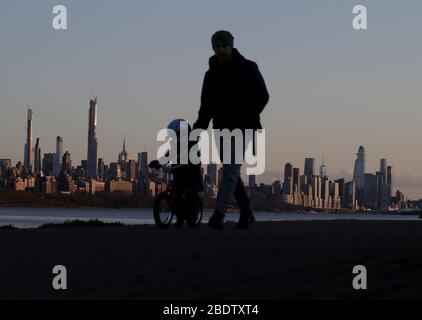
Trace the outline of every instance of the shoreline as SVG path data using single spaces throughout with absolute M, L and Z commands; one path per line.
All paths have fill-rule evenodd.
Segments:
M 20 208 L 12 207 L 10 208 L 0 208 L 0 229 L 10 228 L 19 229 L 36 229 L 46 224 L 59 226 L 65 223 L 84 222 L 86 223 L 96 221 L 103 223 L 120 223 L 126 226 L 155 225 L 152 209 L 141 209 L 85 208 Z M 369 213 L 361 213 L 357 212 L 353 213 L 341 212 L 336 213 L 330 212 L 283 212 L 255 211 L 256 220 L 260 223 L 265 222 L 312 221 L 367 221 L 371 220 L 382 221 L 422 221 L 421 215 L 415 214 L 391 214 Z M 226 222 L 237 222 L 239 218 L 239 211 L 231 211 L 226 214 Z M 206 225 L 214 210 L 209 210 L 205 209 L 202 221 L 202 225 Z

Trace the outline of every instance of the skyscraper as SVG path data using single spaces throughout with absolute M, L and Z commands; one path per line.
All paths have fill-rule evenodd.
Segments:
M 284 170 L 284 177 L 283 190 L 283 194 L 287 195 L 291 195 L 293 192 L 293 168 L 291 163 L 286 163 Z
M 340 207 L 345 208 L 344 197 L 345 199 L 345 182 L 344 178 L 339 178 L 341 179 L 336 179 L 335 182 L 338 183 L 339 187 Z
M 380 159 L 380 171 L 382 174 L 382 181 L 385 185 L 387 182 L 387 159 Z
M 368 173 L 365 174 L 365 179 L 363 197 L 363 205 L 366 209 L 370 209 L 374 210 L 377 209 L 378 205 L 378 197 L 377 178 L 378 176 L 374 174 Z
M 392 171 L 392 166 L 388 171 L 387 166 L 387 160 L 385 159 L 380 159 L 380 170 L 377 174 L 378 194 L 378 209 L 385 210 L 389 207 L 391 198 L 391 192 L 390 187 L 392 176 L 391 177 Z
M 296 194 L 300 194 L 301 192 L 300 175 L 300 169 L 298 168 L 293 168 L 293 190 Z
M 53 174 L 57 177 L 60 173 L 62 165 L 63 147 L 63 141 L 62 137 L 58 136 L 57 135 L 56 142 L 56 155 L 53 168 Z
M 126 168 L 125 173 L 126 171 L 126 179 L 133 182 L 135 180 L 136 176 L 136 161 L 134 160 L 128 160 L 128 161 L 126 164 Z
M 249 175 L 248 178 L 248 186 L 251 187 L 255 187 L 256 185 L 256 175 Z
M 357 157 L 355 161 L 354 171 L 353 180 L 357 189 L 361 190 L 364 188 L 365 174 L 365 150 L 363 146 L 360 146 L 358 152 L 359 153 L 356 153 Z
M 312 178 L 312 191 L 313 205 L 316 207 L 322 207 L 321 197 L 322 189 L 322 180 L 320 176 L 318 175 L 314 175 Z
M 393 175 L 392 170 L 393 170 L 392 166 L 388 166 L 387 169 L 387 183 L 389 191 L 389 195 L 390 197 L 393 196 L 393 185 L 392 187 L 393 181 Z
M 98 161 L 98 172 L 97 174 L 99 178 L 104 179 L 105 175 L 105 166 L 103 158 L 99 158 Z
M 326 177 L 327 175 L 327 169 L 325 163 L 325 158 L 323 154 L 323 162 L 321 166 L 320 167 L 320 176 L 322 179 Z
M 354 181 L 350 181 L 352 182 L 347 182 L 344 186 L 344 201 L 345 207 L 350 209 L 354 211 L 355 209 L 356 211 L 356 199 L 355 195 L 356 187 Z
M 311 183 L 312 179 L 312 178 L 315 174 L 315 159 L 313 158 L 305 158 L 304 173 L 304 175 L 308 178 L 306 179 L 308 183 Z
M 66 151 L 63 156 L 62 159 L 62 171 L 65 173 L 70 173 L 70 172 L 72 168 L 71 160 L 71 156 L 69 152 L 70 151 Z
M 142 153 L 138 153 L 138 175 L 146 177 L 148 174 L 149 169 L 148 166 L 148 156 L 147 152 L 140 152 Z
M 321 192 L 322 204 L 324 208 L 330 208 L 330 201 L 331 203 L 330 194 L 330 182 L 327 176 L 325 176 L 322 178 L 321 185 Z
M 119 153 L 118 157 L 118 161 L 122 164 L 126 164 L 128 160 L 128 152 L 126 151 L 125 136 L 124 138 L 122 151 Z
M 27 135 L 26 136 L 26 140 L 24 156 L 24 168 L 28 170 L 32 170 L 33 166 L 33 162 L 32 143 L 32 118 L 33 112 L 29 107 L 28 105 L 27 114 L 27 124 L 26 131 Z
M 34 152 L 34 172 L 35 174 L 39 174 L 41 171 L 41 150 L 39 144 L 40 138 L 37 138 L 35 147 Z
M 95 179 L 97 174 L 97 160 L 98 144 L 96 136 L 97 116 L 97 97 L 90 100 L 89 116 L 88 137 L 88 141 L 87 164 L 87 177 L 90 179 Z
M 43 171 L 45 176 L 49 176 L 53 174 L 53 170 L 56 153 L 45 153 L 43 158 L 42 165 L 42 169 Z

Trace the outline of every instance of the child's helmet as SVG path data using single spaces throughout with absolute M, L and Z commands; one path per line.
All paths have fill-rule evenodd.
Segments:
M 189 123 L 186 120 L 182 119 L 176 119 L 172 121 L 171 121 L 167 127 L 167 129 L 170 129 L 177 133 L 178 133 L 183 130 L 185 130 L 187 129 L 189 133 L 191 131 L 191 127 Z

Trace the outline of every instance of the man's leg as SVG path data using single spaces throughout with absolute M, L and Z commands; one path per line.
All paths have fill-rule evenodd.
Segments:
M 241 178 L 241 168 L 242 164 L 235 164 L 235 153 L 236 151 L 234 139 L 231 142 L 231 164 L 223 164 L 222 173 L 222 178 L 217 197 L 216 208 L 214 213 L 209 222 L 209 226 L 216 228 L 223 228 L 223 220 L 230 201 L 234 195 L 240 209 L 241 217 L 238 224 L 238 227 L 245 228 L 254 221 L 252 212 L 250 208 L 250 200 Z M 220 157 L 222 161 L 224 160 L 223 153 L 223 149 L 220 149 Z
M 240 210 L 240 216 L 239 221 L 236 228 L 244 229 L 248 228 L 255 220 L 251 207 L 251 203 L 243 182 L 241 178 L 239 177 L 238 181 L 234 195 Z
M 238 188 L 238 182 L 240 178 L 240 174 L 241 164 L 223 164 L 222 179 L 217 196 L 216 209 L 217 210 L 224 215 L 226 211 L 230 201 L 232 198 L 235 192 Z M 240 188 L 238 192 L 242 193 L 241 192 Z M 240 197 L 242 198 L 242 194 Z
M 242 179 L 239 176 L 234 193 L 234 197 L 237 203 L 240 210 L 250 210 L 251 208 L 251 203 L 245 187 Z

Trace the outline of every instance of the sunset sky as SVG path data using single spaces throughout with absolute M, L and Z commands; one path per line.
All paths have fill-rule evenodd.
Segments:
M 64 149 L 70 151 L 74 165 L 86 158 L 90 89 L 98 96 L 99 105 L 98 122 L 99 155 L 108 162 L 116 160 L 125 135 L 130 158 L 136 159 L 136 153 L 147 150 L 152 158 L 157 149 L 156 134 L 174 118 L 196 121 L 203 76 L 208 67 L 208 58 L 212 55 L 210 37 L 218 29 L 228 29 L 235 35 L 235 45 L 244 56 L 257 62 L 266 81 L 271 98 L 262 116 L 262 122 L 267 131 L 267 172 L 257 182 L 269 182 L 281 175 L 284 164 L 289 161 L 303 170 L 304 157 L 315 157 L 319 167 L 324 153 L 329 176 L 351 176 L 358 146 L 364 145 L 367 152 L 367 172 L 378 171 L 380 158 L 386 158 L 394 168 L 395 186 L 412 198 L 422 198 L 422 154 L 421 143 L 422 125 L 422 1 L 375 0 L 357 1 L 320 0 L 264 1 L 241 0 L 113 1 L 100 0 L 44 1 L 2 0 L 0 6 L 0 158 L 10 158 L 15 162 L 23 159 L 25 136 L 26 104 L 34 110 L 34 139 L 40 136 L 42 152 L 54 152 L 56 135 L 64 138 Z M 68 12 L 68 31 L 57 31 L 52 28 L 52 7 L 58 4 L 66 5 Z M 358 31 L 352 29 L 352 8 L 359 3 L 368 8 L 368 30 Z

